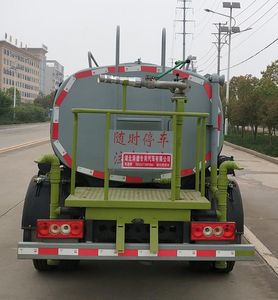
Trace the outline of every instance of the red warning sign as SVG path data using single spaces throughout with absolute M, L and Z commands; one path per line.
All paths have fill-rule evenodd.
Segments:
M 137 169 L 172 169 L 172 154 L 170 153 L 139 153 L 129 152 L 125 152 L 123 153 L 122 154 L 122 168 Z

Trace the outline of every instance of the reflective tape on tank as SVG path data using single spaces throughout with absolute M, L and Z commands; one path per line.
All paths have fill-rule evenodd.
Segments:
M 53 113 L 52 111 L 53 116 L 52 127 L 51 137 L 53 140 L 57 140 L 59 136 L 59 107 L 55 106 L 53 108 Z
M 202 79 L 196 76 L 190 75 L 189 74 L 188 80 L 195 83 L 202 85 L 204 85 L 204 79 Z
M 126 72 L 136 72 L 137 71 L 138 72 L 139 71 L 140 73 L 141 69 L 141 65 L 136 65 L 134 66 L 126 66 L 125 69 Z
M 102 74 L 107 73 L 108 73 L 108 68 L 106 67 L 104 68 L 94 69 L 92 70 L 92 74 L 93 76 Z
M 109 178 L 110 180 L 114 181 L 132 183 L 142 183 L 143 181 L 144 180 L 140 177 L 136 176 L 126 176 L 111 174 Z M 91 176 L 102 179 L 104 179 L 104 172 L 96 170 L 94 170 L 78 166 L 77 169 L 78 172 Z
M 53 117 L 53 123 L 59 123 L 59 107 L 55 106 L 53 108 L 53 113 L 52 111 Z
M 218 147 L 220 146 L 220 142 L 221 128 L 222 119 L 221 112 L 220 108 L 218 106 L 218 120 L 217 118 L 218 125 L 217 130 L 218 128 L 217 133 L 217 143 Z
M 72 76 L 71 76 L 68 81 L 64 89 L 66 92 L 70 92 L 69 91 L 72 87 L 75 81 L 76 81 L 76 77 Z
M 53 143 L 55 146 L 57 150 L 62 156 L 66 162 L 69 167 L 73 166 L 72 165 L 72 159 L 71 157 L 66 151 L 58 140 L 55 140 Z
M 55 141 L 54 142 L 55 148 L 57 149 L 59 153 L 63 156 L 68 153 L 66 151 L 58 140 L 57 140 Z

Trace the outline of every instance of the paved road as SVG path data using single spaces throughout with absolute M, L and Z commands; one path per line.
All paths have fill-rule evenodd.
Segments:
M 221 300 L 248 299 L 260 300 L 265 299 L 278 299 L 278 278 L 258 255 L 254 262 L 239 262 L 232 273 L 226 276 L 206 272 L 202 273 L 191 272 L 185 263 L 170 262 L 158 263 L 120 262 L 95 262 L 83 263 L 80 270 L 75 272 L 56 272 L 41 274 L 34 270 L 30 261 L 16 260 L 16 249 L 17 241 L 21 239 L 20 221 L 22 208 L 22 202 L 29 179 L 36 171 L 36 167 L 33 161 L 43 153 L 48 152 L 52 149 L 48 143 L 36 147 L 0 154 L 0 164 L 1 168 L 0 179 L 1 184 L 0 195 L 0 288 L 0 299 L 68 299 L 158 299 L 192 299 L 196 300 L 209 299 Z M 257 183 L 247 169 L 238 176 L 243 189 L 243 195 L 247 198 L 245 202 L 247 221 L 252 226 L 252 216 L 261 214 L 258 209 L 259 205 L 252 206 L 251 198 L 248 198 L 248 184 L 252 187 L 256 195 Z M 272 212 L 265 209 L 265 218 Z M 265 236 L 265 242 L 270 244 L 269 237 Z M 242 165 L 248 162 L 248 158 L 245 160 L 241 159 Z M 262 199 L 267 203 L 268 200 L 266 196 Z M 254 227 L 255 231 L 260 227 Z M 270 189 L 265 186 L 266 191 Z
M 27 124 L 13 125 L 4 125 L 6 126 L 1 125 L 0 128 L 0 149 L 6 147 L 13 146 L 19 144 L 25 143 L 30 141 L 44 138 L 49 137 L 49 131 L 50 126 L 48 122 L 44 123 Z
M 278 165 L 264 160 L 255 156 L 235 149 L 225 145 L 223 151 L 226 154 L 233 155 L 235 160 L 244 168 L 244 170 L 236 171 L 236 178 L 240 185 L 242 195 L 245 209 L 245 222 L 247 226 L 271 251 L 278 259 Z

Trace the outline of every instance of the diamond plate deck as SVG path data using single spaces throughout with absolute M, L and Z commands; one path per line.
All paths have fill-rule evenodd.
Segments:
M 109 200 L 104 200 L 104 188 L 88 187 L 76 187 L 74 195 L 70 195 L 65 201 L 66 206 L 79 207 L 115 207 L 148 208 L 164 208 L 187 209 L 210 209 L 210 203 L 206 198 L 201 196 L 200 192 L 193 190 L 181 190 L 180 194 L 182 199 L 171 201 L 171 190 L 167 189 L 155 189 L 133 188 L 109 188 Z

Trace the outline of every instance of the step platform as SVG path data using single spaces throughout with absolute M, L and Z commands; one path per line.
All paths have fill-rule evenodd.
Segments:
M 77 187 L 74 194 L 68 196 L 65 202 L 65 206 L 76 207 L 102 207 L 121 208 L 125 207 L 136 208 L 157 208 L 166 209 L 170 208 L 177 209 L 210 209 L 210 203 L 206 197 L 201 196 L 200 191 L 190 190 L 181 190 L 180 193 L 181 198 L 174 201 L 171 200 L 171 189 L 157 189 L 135 188 L 109 188 L 109 193 L 108 200 L 104 200 L 104 189 L 95 187 Z

